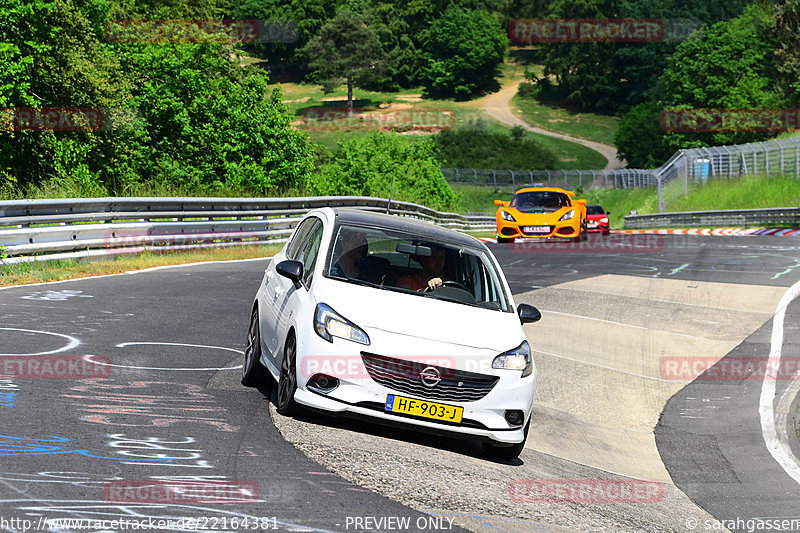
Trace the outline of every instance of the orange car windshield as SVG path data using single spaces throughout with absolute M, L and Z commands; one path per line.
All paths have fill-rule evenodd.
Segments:
M 515 208 L 519 211 L 524 213 L 551 212 L 571 205 L 570 201 L 567 195 L 563 193 L 552 191 L 531 191 L 517 194 L 513 198 L 510 206 Z

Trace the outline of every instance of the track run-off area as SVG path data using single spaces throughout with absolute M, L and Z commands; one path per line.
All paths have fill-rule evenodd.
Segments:
M 290 419 L 279 416 L 271 406 L 272 387 L 253 389 L 240 385 L 240 369 L 252 300 L 269 259 L 198 264 L 0 290 L 0 530 L 5 531 L 330 531 L 792 531 L 800 529 L 800 469 L 797 430 L 800 347 L 800 241 L 791 237 L 615 234 L 591 237 L 587 247 L 572 249 L 490 244 L 508 279 L 516 302 L 533 304 L 543 312 L 541 322 L 524 326 L 538 369 L 537 391 L 530 434 L 520 458 L 509 463 L 484 458 L 479 444 L 312 413 Z

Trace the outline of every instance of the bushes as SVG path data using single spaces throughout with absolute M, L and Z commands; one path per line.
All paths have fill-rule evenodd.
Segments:
M 524 136 L 524 130 L 515 128 L 509 133 L 490 131 L 482 120 L 478 120 L 467 125 L 443 132 L 434 137 L 435 149 L 434 154 L 442 166 L 461 168 L 527 169 L 536 170 L 555 168 L 557 163 L 556 157 L 552 152 L 535 141 Z
M 442 16 L 433 23 L 430 32 L 430 38 L 428 68 L 422 73 L 423 83 L 430 94 L 467 98 L 479 89 L 487 87 L 494 78 L 498 65 L 502 62 L 508 41 L 501 25 L 483 12 L 462 10 L 455 4 L 450 4 Z
M 354 138 L 340 144 L 332 162 L 322 167 L 318 175 L 307 184 L 310 194 L 321 195 L 348 195 L 388 197 L 394 180 L 392 198 L 418 203 L 440 210 L 447 210 L 456 208 L 456 195 L 443 178 L 438 163 L 433 156 L 433 144 L 429 138 L 411 140 L 403 136 L 390 133 L 376 132 L 367 136 Z

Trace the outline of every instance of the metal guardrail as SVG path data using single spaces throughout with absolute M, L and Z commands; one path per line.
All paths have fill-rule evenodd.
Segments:
M 0 244 L 9 256 L 0 262 L 5 264 L 43 260 L 97 257 L 140 252 L 146 250 L 170 250 L 282 242 L 287 239 L 300 217 L 312 209 L 327 206 L 350 206 L 384 213 L 389 205 L 387 199 L 368 197 L 256 198 L 113 198 L 0 201 Z M 453 229 L 478 231 L 496 229 L 494 216 L 444 213 L 413 203 L 392 200 L 390 205 L 392 214 L 418 218 Z
M 725 227 L 729 226 L 740 227 L 772 225 L 779 225 L 800 226 L 800 207 L 796 208 L 772 208 L 745 210 L 730 210 L 679 212 L 636 215 L 629 215 L 625 217 L 625 229 L 645 229 L 675 227 Z

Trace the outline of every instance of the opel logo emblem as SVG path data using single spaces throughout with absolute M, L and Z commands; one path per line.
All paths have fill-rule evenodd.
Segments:
M 436 367 L 429 366 L 421 371 L 420 375 L 420 379 L 423 385 L 430 388 L 435 387 L 441 380 L 440 372 Z

